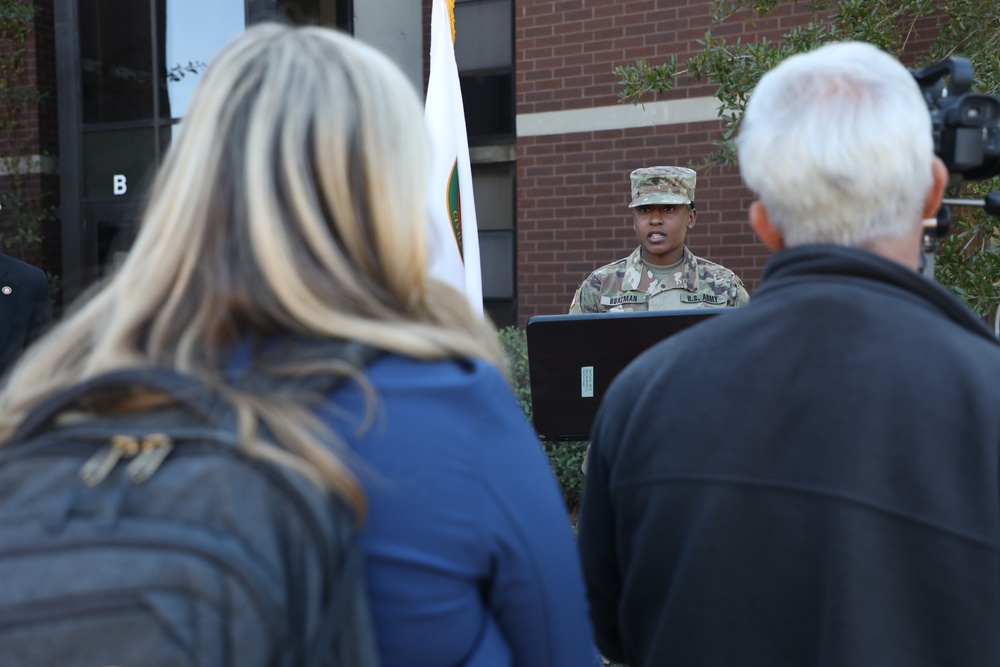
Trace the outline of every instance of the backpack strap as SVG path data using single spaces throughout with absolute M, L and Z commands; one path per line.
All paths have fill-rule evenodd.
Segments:
M 35 407 L 22 421 L 9 440 L 16 441 L 28 438 L 45 428 L 60 414 L 68 410 L 86 396 L 100 391 L 132 385 L 136 385 L 160 391 L 176 399 L 185 407 L 207 423 L 214 425 L 223 403 L 204 384 L 192 377 L 163 366 L 151 366 L 113 371 L 93 377 L 52 394 Z
M 335 586 L 316 635 L 307 647 L 307 667 L 329 667 L 340 662 L 344 664 L 373 665 L 378 663 L 377 656 L 369 654 L 374 644 L 374 639 L 364 580 L 364 561 L 361 543 L 357 541 L 346 550 L 345 557 L 341 565 L 339 585 Z M 356 624 L 350 624 L 349 620 L 354 613 L 362 615 Z M 331 663 L 328 659 L 334 650 L 336 658 Z M 345 641 L 355 643 L 351 646 L 343 645 Z
M 174 398 L 185 408 L 208 425 L 223 428 L 233 425 L 235 417 L 229 405 L 210 388 L 196 378 L 164 366 L 149 366 L 116 370 L 93 377 L 52 394 L 27 414 L 9 440 L 13 442 L 29 438 L 48 426 L 58 415 L 69 410 L 87 395 L 101 391 L 133 385 L 157 390 Z M 285 354 L 280 347 L 270 357 L 274 359 L 303 358 L 302 351 L 319 358 L 345 360 L 356 369 L 361 370 L 385 351 L 359 342 L 333 343 L 328 341 L 292 345 L 290 354 Z M 305 390 L 326 396 L 347 379 L 344 375 L 326 374 L 284 380 L 266 378 L 267 386 L 275 387 L 284 384 L 293 384 Z M 243 386 L 256 386 L 258 375 L 251 372 Z

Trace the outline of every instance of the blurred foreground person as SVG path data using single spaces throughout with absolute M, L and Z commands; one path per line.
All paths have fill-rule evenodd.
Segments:
M 566 512 L 541 448 L 504 379 L 495 331 L 471 310 L 462 295 L 426 274 L 424 229 L 428 149 L 419 101 L 403 74 L 382 54 L 344 35 L 323 29 L 258 25 L 231 43 L 208 69 L 160 173 L 135 245 L 117 273 L 46 338 L 19 364 L 0 400 L 0 434 L 8 436 L 23 415 L 56 390 L 114 369 L 158 364 L 186 372 L 222 393 L 235 408 L 244 448 L 265 425 L 283 448 L 253 444 L 255 455 L 292 464 L 329 483 L 359 511 L 368 503 L 362 535 L 369 598 L 382 665 L 583 665 L 595 663 L 580 569 Z M 345 371 L 344 362 L 315 356 L 285 361 L 291 349 L 322 349 L 326 341 L 357 341 L 382 353 L 308 414 L 291 400 L 246 386 L 247 376 L 308 380 Z
M 598 646 L 607 657 L 634 665 L 870 666 L 1000 665 L 1000 346 L 978 317 L 942 287 L 918 274 L 923 219 L 936 215 L 948 174 L 934 152 L 929 114 L 916 82 L 898 61 L 868 44 L 842 42 L 789 58 L 765 75 L 751 96 L 737 142 L 742 177 L 758 199 L 750 209 L 750 224 L 774 254 L 749 305 L 677 335 L 651 349 L 617 377 L 597 416 L 583 499 L 579 538 Z

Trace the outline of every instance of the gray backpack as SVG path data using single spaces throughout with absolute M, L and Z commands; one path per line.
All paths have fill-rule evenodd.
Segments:
M 362 560 L 352 514 L 339 500 L 286 467 L 248 456 L 237 446 L 233 416 L 223 402 L 193 379 L 163 368 L 117 371 L 64 391 L 39 406 L 0 450 L 0 664 L 4 667 L 307 667 L 376 665 L 377 657 L 363 585 Z M 138 385 L 153 388 L 177 400 L 175 405 L 80 422 L 55 419 L 95 393 Z M 338 381 L 331 377 L 318 387 L 326 394 Z

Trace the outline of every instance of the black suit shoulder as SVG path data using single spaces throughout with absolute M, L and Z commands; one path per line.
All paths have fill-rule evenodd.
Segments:
M 35 266 L 7 255 L 0 253 L 0 270 L 17 277 L 20 281 L 28 282 L 36 284 L 43 283 L 47 285 L 47 279 L 44 272 Z
M 4 254 L 0 253 L 0 372 L 6 369 L 19 355 L 23 350 L 43 334 L 52 323 L 52 311 L 47 278 L 44 272 L 37 267 Z

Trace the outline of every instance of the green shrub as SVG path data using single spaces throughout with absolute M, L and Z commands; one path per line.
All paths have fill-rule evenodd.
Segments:
M 556 442 L 542 441 L 542 446 L 559 485 L 568 511 L 574 518 L 578 513 L 583 480 L 581 468 L 588 442 Z M 508 370 L 514 392 L 527 419 L 531 421 L 532 415 L 526 335 L 524 330 L 514 327 L 505 327 L 499 331 L 499 340 L 507 358 Z

